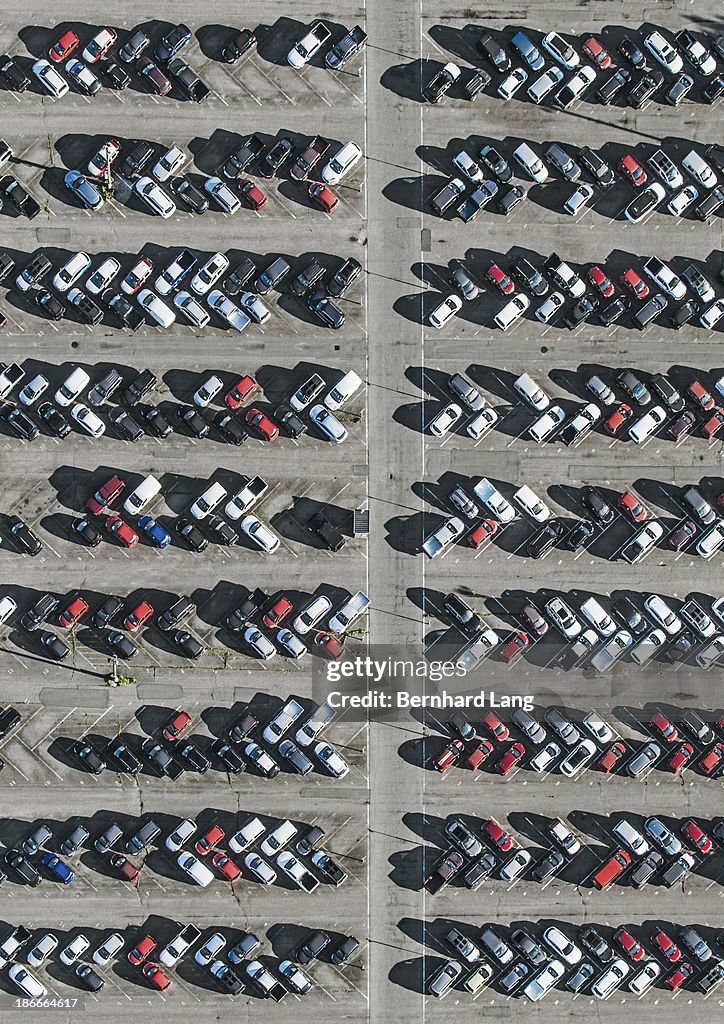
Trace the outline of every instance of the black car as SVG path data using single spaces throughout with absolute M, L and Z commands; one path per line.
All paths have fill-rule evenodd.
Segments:
M 231 546 L 239 542 L 239 534 L 220 516 L 216 515 L 211 517 L 208 522 L 208 529 L 215 541 L 226 546 Z
M 293 155 L 294 149 L 294 145 L 291 139 L 285 136 L 275 142 L 269 150 L 259 162 L 258 171 L 260 175 L 268 178 L 278 173 L 283 164 Z
M 578 159 L 580 163 L 588 172 L 594 181 L 606 190 L 615 183 L 615 175 L 612 169 L 601 156 L 589 147 L 583 147 L 578 154 Z
M 22 439 L 30 442 L 39 436 L 40 431 L 38 426 L 34 422 L 22 409 L 15 407 L 8 412 L 5 417 L 8 424 L 15 433 Z
M 230 64 L 234 63 L 245 53 L 254 46 L 257 40 L 255 34 L 249 29 L 245 29 L 228 40 L 221 50 L 220 55 L 223 62 Z
M 477 68 L 472 71 L 463 88 L 464 93 L 467 99 L 472 100 L 489 85 L 491 81 L 491 77 L 488 72 L 481 68 Z
M 245 442 L 248 436 L 238 420 L 231 414 L 225 410 L 221 410 L 215 414 L 213 421 L 214 424 L 226 441 L 238 447 Z
M 97 775 L 101 774 L 106 768 L 106 763 L 90 743 L 86 740 L 76 740 L 71 747 L 71 752 L 90 773 Z
M 614 72 L 596 91 L 596 95 L 602 104 L 606 105 L 610 104 L 613 100 L 631 81 L 631 73 L 625 68 L 619 67 Z
M 125 771 L 133 775 L 137 775 L 140 771 L 142 766 L 140 760 L 127 744 L 118 737 L 109 742 L 107 751 L 123 769 Z
M 8 516 L 8 524 L 11 533 L 16 543 L 21 550 L 26 553 L 33 556 L 39 554 L 43 546 L 40 540 L 30 528 L 26 525 L 22 519 L 16 516 Z
M 197 552 L 202 552 L 208 547 L 208 541 L 190 519 L 181 518 L 176 521 L 175 528 L 177 533 L 184 539 L 191 549 Z
M 617 381 L 624 391 L 638 404 L 642 406 L 648 405 L 651 399 L 649 391 L 636 375 L 631 370 L 623 370 L 617 374 Z
M 595 519 L 603 525 L 608 526 L 614 521 L 615 515 L 614 510 L 611 506 L 599 493 L 594 487 L 588 486 L 583 489 L 581 496 L 581 502 L 584 507 L 591 512 Z
M 508 216 L 527 196 L 527 192 L 525 188 L 521 186 L 515 185 L 506 190 L 500 190 L 495 199 L 495 203 L 497 208 L 503 215 Z
M 687 628 L 681 631 L 669 645 L 663 650 L 663 655 L 668 662 L 673 663 L 678 660 L 687 658 L 692 652 L 699 642 L 691 630 Z
M 477 49 L 482 55 L 488 59 L 496 70 L 501 73 L 508 72 L 511 68 L 511 61 L 504 47 L 489 33 L 484 33 L 476 42 Z
M 212 745 L 211 750 L 233 774 L 240 774 L 246 771 L 247 766 L 238 753 L 235 748 L 225 741 L 221 740 L 217 740 Z
M 142 744 L 142 751 L 159 773 L 175 781 L 184 773 L 185 767 L 178 759 L 152 737 L 148 737 Z
M 551 850 L 548 855 L 536 864 L 531 873 L 531 878 L 539 883 L 543 883 L 555 875 L 566 862 L 566 859 L 562 853 L 556 850 Z
M 83 517 L 72 520 L 71 528 L 76 535 L 80 538 L 82 542 L 91 547 L 97 547 L 101 542 L 102 536 L 101 532 L 89 518 Z
M 603 938 L 596 928 L 590 925 L 585 925 L 579 932 L 579 939 L 584 947 L 595 956 L 603 963 L 608 963 L 613 959 L 614 953 L 612 947 Z
M 8 866 L 24 883 L 34 887 L 40 884 L 41 880 L 41 876 L 31 862 L 18 850 L 13 848 L 6 851 L 4 857 L 4 861 Z
M 199 439 L 206 437 L 210 431 L 210 427 L 200 412 L 191 406 L 179 406 L 177 412 L 179 418 L 193 436 Z
M 113 294 L 106 298 L 106 292 L 104 292 L 101 297 L 113 314 L 116 316 L 123 326 L 134 332 L 145 324 L 145 319 L 140 309 L 132 305 L 128 298 L 120 293 Z
M 123 607 L 124 603 L 119 597 L 111 594 L 93 614 L 92 619 L 93 624 L 99 628 L 103 628 L 109 625 L 111 621 Z
M 442 67 L 422 89 L 422 97 L 432 103 L 438 103 L 446 94 L 459 76 L 459 72 L 455 77 L 449 73 L 446 67 Z
M 343 297 L 351 285 L 362 272 L 361 264 L 355 258 L 348 258 L 331 277 L 327 286 L 327 290 L 332 297 L 339 298 Z
M 653 70 L 646 73 L 628 93 L 628 101 L 634 109 L 642 109 L 657 90 L 663 86 L 664 82 L 663 73 L 657 70 Z
M 11 90 L 22 93 L 30 87 L 31 83 L 29 78 L 12 58 L 4 54 L 0 59 L 0 74 Z
M 185 24 L 178 24 L 166 33 L 155 47 L 154 53 L 156 58 L 160 61 L 167 61 L 176 56 L 189 42 L 192 34 L 190 29 Z
M 675 330 L 679 330 L 685 326 L 693 317 L 700 313 L 701 307 L 699 302 L 693 299 L 689 299 L 684 303 L 673 313 L 669 319 L 669 323 Z
M 90 964 L 84 963 L 79 963 L 75 969 L 75 974 L 89 990 L 94 992 L 98 991 L 104 987 L 105 981 L 95 970 Z
M 628 37 L 624 36 L 617 46 L 618 52 L 638 70 L 648 70 L 648 65 L 643 52 L 639 46 L 632 40 Z
M 665 375 L 661 374 L 656 374 L 651 378 L 650 385 L 651 389 L 661 400 L 670 411 L 677 414 L 683 411 L 685 407 L 685 403 L 683 398 L 675 387 Z
M 65 305 L 59 299 L 46 289 L 39 289 L 34 296 L 34 301 L 37 307 L 50 319 L 56 321 L 60 320 L 65 313 L 66 309 Z
M 323 325 L 332 329 L 340 329 L 346 321 L 346 317 L 343 311 L 326 295 L 324 291 L 315 291 L 308 295 L 307 300 L 307 305 L 310 310 L 314 312 Z
M 38 634 L 39 639 L 49 656 L 58 661 L 62 661 L 68 658 L 71 652 L 68 646 L 55 634 L 50 631 L 40 630 Z
M 593 313 L 599 305 L 599 299 L 592 297 L 582 296 L 565 316 L 564 323 L 569 330 L 573 330 L 586 321 Z
M 285 430 L 288 435 L 295 439 L 303 435 L 307 431 L 307 427 L 298 414 L 287 403 L 283 403 L 274 411 L 274 419 L 277 424 Z
M 539 296 L 545 295 L 549 289 L 549 285 L 542 275 L 527 259 L 521 257 L 515 259 L 511 264 L 511 272 L 513 277 L 528 288 L 534 295 Z
M 565 547 L 572 551 L 576 551 L 587 543 L 595 533 L 595 527 L 588 519 L 581 519 L 572 528 L 565 539 Z
M 312 260 L 292 281 L 290 285 L 290 290 L 296 295 L 302 297 L 308 293 L 320 280 L 324 276 L 325 270 L 316 260 Z
M 0 283 L 2 283 L 12 272 L 15 268 L 15 262 L 9 254 L 4 252 L 0 252 Z
M 479 155 L 480 159 L 488 170 L 502 183 L 506 183 L 510 181 L 512 177 L 512 172 L 508 163 L 498 151 L 490 145 L 486 145 L 480 151 Z
M 544 524 L 533 536 L 527 543 L 526 548 L 526 553 L 531 557 L 536 558 L 540 558 L 550 550 L 561 540 L 565 533 L 565 525 L 559 520 L 553 520 Z
M 135 377 L 122 393 L 120 397 L 121 404 L 133 405 L 140 400 L 157 385 L 157 379 L 154 373 L 150 369 L 145 369 Z
M 0 178 L 0 191 L 5 195 L 20 214 L 30 220 L 34 219 L 40 213 L 40 207 L 36 201 L 16 179 L 12 175 L 8 174 Z
M 0 739 L 5 737 L 21 722 L 21 715 L 13 706 L 8 706 L 0 710 Z
M 724 94 L 724 74 L 719 74 L 710 81 L 702 93 L 703 98 L 709 103 L 712 104 Z
M 481 629 L 482 625 L 479 615 L 458 595 L 452 592 L 443 597 L 442 606 L 449 619 L 462 631 L 474 635 Z
M 634 636 L 641 636 L 649 628 L 649 624 L 629 598 L 625 597 L 621 597 L 614 601 L 612 607 L 614 613 L 627 628 L 631 631 Z
M 330 943 L 331 939 L 328 933 L 320 930 L 312 932 L 301 946 L 293 958 L 300 966 L 306 966 L 319 957 L 323 951 Z
M 134 443 L 140 439 L 144 434 L 143 429 L 137 421 L 125 410 L 117 408 L 111 411 L 109 418 L 115 426 L 121 438 Z
M 610 326 L 620 319 L 631 307 L 631 300 L 624 296 L 619 296 L 605 305 L 599 312 L 599 319 L 601 324 L 606 327 Z
M 349 961 L 359 947 L 359 942 L 354 936 L 349 936 L 344 938 L 342 942 L 333 950 L 330 959 L 332 963 L 338 966 L 345 964 Z
M 250 736 L 259 725 L 259 720 L 252 714 L 247 711 L 228 729 L 228 738 L 233 743 L 240 744 Z
M 232 152 L 220 168 L 222 175 L 231 179 L 236 179 L 260 157 L 264 149 L 264 142 L 258 135 L 253 134 L 236 150 Z
M 245 291 L 247 286 L 257 273 L 257 269 L 253 261 L 246 256 L 229 274 L 224 281 L 222 286 L 225 293 L 230 297 L 234 297 Z
M 200 774 L 204 774 L 210 767 L 211 763 L 204 753 L 191 741 L 184 744 L 179 744 L 178 749 L 179 756 L 183 759 L 192 770 Z
M 209 202 L 206 196 L 185 176 L 174 177 L 170 184 L 171 191 L 186 204 L 191 211 L 198 214 L 206 213 L 209 207 Z
M 234 970 L 228 965 L 222 963 L 217 967 L 218 962 L 213 965 L 214 969 L 212 973 L 221 987 L 225 991 L 233 995 L 237 995 L 246 991 L 246 987 Z
M 668 104 L 676 106 L 685 98 L 694 86 L 694 80 L 689 74 L 679 74 L 665 94 L 665 99 Z
M 511 941 L 528 960 L 535 966 L 541 966 L 548 961 L 549 957 L 539 942 L 524 928 L 518 928 L 511 933 Z
M 125 660 L 129 660 L 136 656 L 138 649 L 135 643 L 123 633 L 117 630 L 113 630 L 108 633 L 106 638 L 110 647 L 117 656 Z
M 168 632 L 176 627 L 186 619 L 197 608 L 189 596 L 182 596 L 175 599 L 173 603 L 167 608 L 157 617 L 156 622 L 157 627 L 163 631 Z
M 140 404 L 136 408 L 136 412 L 142 415 L 147 425 L 155 436 L 159 438 L 165 438 L 173 433 L 173 427 L 167 419 L 161 409 L 155 406 L 148 406 Z
M 227 628 L 233 632 L 240 632 L 248 622 L 254 618 L 258 613 L 261 606 L 267 598 L 255 595 L 257 594 L 250 594 L 242 603 L 238 608 L 233 611 L 227 618 L 226 623 Z
M 73 289 L 68 298 L 70 303 L 77 309 L 81 319 L 86 323 L 94 326 L 99 324 L 103 318 L 102 310 L 99 307 L 90 297 L 78 289 Z
M 122 91 L 130 85 L 131 81 L 130 75 L 119 64 L 112 62 L 108 63 L 100 62 L 100 68 L 110 83 L 112 88 L 118 91 Z

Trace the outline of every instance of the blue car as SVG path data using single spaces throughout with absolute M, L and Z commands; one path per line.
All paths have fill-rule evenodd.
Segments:
M 527 36 L 522 31 L 518 31 L 511 39 L 511 44 L 530 68 L 534 71 L 538 71 L 542 69 L 544 65 L 544 60 L 540 52 Z
M 72 883 L 76 877 L 74 871 L 67 866 L 56 854 L 47 851 L 42 858 L 42 864 L 61 882 L 66 885 Z
M 171 542 L 171 535 L 152 516 L 148 515 L 139 519 L 138 525 L 158 548 L 163 549 L 169 546 Z
M 104 205 L 104 201 L 100 193 L 92 183 L 88 181 L 80 171 L 76 170 L 69 170 L 64 177 L 64 182 L 66 186 L 79 200 L 85 207 L 91 210 L 95 210 L 99 209 Z
M 178 55 L 184 47 L 188 44 L 192 34 L 190 29 L 185 24 L 179 24 L 170 30 L 160 41 L 155 48 L 155 56 L 158 61 L 167 61 Z

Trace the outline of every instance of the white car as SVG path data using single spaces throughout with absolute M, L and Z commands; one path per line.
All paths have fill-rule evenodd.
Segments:
M 87 45 L 82 52 L 82 58 L 86 63 L 91 64 L 96 62 L 107 54 L 110 49 L 117 42 L 117 33 L 111 28 L 105 27 L 98 32 Z
M 141 200 L 146 203 L 153 212 L 165 219 L 171 217 L 176 211 L 176 205 L 159 184 L 149 177 L 144 175 L 135 184 L 135 190 Z
M 696 550 L 698 554 L 705 558 L 709 558 L 719 550 L 724 544 L 724 520 L 719 520 L 716 524 L 709 529 L 699 540 L 696 545 Z
M 366 611 L 370 604 L 370 599 L 364 592 L 358 591 L 346 600 L 329 621 L 329 630 L 334 633 L 341 633 L 350 628 L 353 623 Z
M 579 963 L 582 958 L 582 953 L 579 947 L 556 926 L 551 926 L 546 929 L 543 934 L 543 941 L 569 965 L 573 966 Z
M 648 554 L 662 538 L 664 531 L 663 527 L 657 520 L 647 523 L 622 547 L 620 552 L 622 559 L 630 564 L 635 564 Z
M 547 993 L 563 976 L 566 970 L 563 964 L 560 960 L 554 959 L 547 964 L 526 984 L 522 991 L 532 1002 L 536 1002 L 543 998 Z
M 57 272 L 53 278 L 53 286 L 60 294 L 64 293 L 76 283 L 83 275 L 91 264 L 91 258 L 87 253 L 80 251 L 72 255 Z
M 473 183 L 479 183 L 485 178 L 482 170 L 478 163 L 465 151 L 462 151 L 453 158 L 453 164 L 463 176 Z
M 249 538 L 249 539 L 266 553 L 274 553 L 278 548 L 280 544 L 280 539 L 273 531 L 254 515 L 249 515 L 244 518 L 241 523 L 241 529 Z
M 241 295 L 238 301 L 242 309 L 244 309 L 253 321 L 258 324 L 264 324 L 271 318 L 271 312 L 261 299 L 252 292 L 246 292 Z
M 658 628 L 654 628 L 635 644 L 631 651 L 631 659 L 639 665 L 644 665 L 653 657 L 662 650 L 667 641 L 667 637 L 663 630 Z
M 573 654 L 577 659 L 581 659 L 589 655 L 594 648 L 598 645 L 600 638 L 596 632 L 592 628 L 587 628 L 580 634 L 572 645 L 571 650 Z
M 724 315 L 724 299 L 719 299 L 706 309 L 699 319 L 699 323 L 707 329 L 713 329 L 719 321 Z
M 102 88 L 101 83 L 97 76 L 80 60 L 76 58 L 73 58 L 66 63 L 65 67 L 67 72 L 83 93 L 88 96 L 92 96 L 99 92 Z
M 514 68 L 502 81 L 499 85 L 497 91 L 499 96 L 506 101 L 510 100 L 529 78 L 527 72 L 520 68 Z
M 615 958 L 607 968 L 593 984 L 591 987 L 592 994 L 598 998 L 604 999 L 608 997 L 623 981 L 630 972 L 631 968 L 625 961 L 619 958 Z
M 191 278 L 190 285 L 191 290 L 198 295 L 205 295 L 216 283 L 219 279 L 229 268 L 229 258 L 221 252 L 216 252 L 204 262 L 195 275 Z
M 430 433 L 439 438 L 444 437 L 458 422 L 463 414 L 461 407 L 455 403 L 449 403 L 438 412 L 430 422 L 428 426 Z
M 142 289 L 136 296 L 136 300 L 143 310 L 160 326 L 165 329 L 171 326 L 176 320 L 176 316 L 172 309 L 159 297 L 149 289 Z
M 42 964 L 58 946 L 58 939 L 53 933 L 45 933 L 28 952 L 26 956 L 26 961 L 33 966 L 41 966 Z
M 629 438 L 637 444 L 641 444 L 654 434 L 657 429 L 666 421 L 666 412 L 662 406 L 656 405 L 632 424 L 628 431 Z
M 324 742 L 320 742 L 314 747 L 314 752 L 322 765 L 326 768 L 330 775 L 336 778 L 343 778 L 349 773 L 349 766 L 345 760 L 328 744 Z
M 500 636 L 492 629 L 488 628 L 483 630 L 456 660 L 456 669 L 464 674 L 471 671 L 500 644 Z
M 211 870 L 194 855 L 184 851 L 178 855 L 177 862 L 182 871 L 198 885 L 202 887 L 206 887 L 214 880 L 214 876 Z
M 687 185 L 677 193 L 670 201 L 667 207 L 670 213 L 675 216 L 682 216 L 697 199 L 699 194 L 697 188 L 692 185 Z
M 10 966 L 8 973 L 9 978 L 28 998 L 36 1000 L 43 999 L 47 996 L 47 990 L 34 976 L 34 975 L 21 964 L 15 963 Z
M 669 636 L 675 636 L 680 632 L 683 627 L 682 621 L 674 612 L 666 602 L 659 595 L 649 595 L 644 602 L 644 607 L 657 624 L 661 626 Z
M 459 313 L 463 305 L 463 300 L 457 295 L 452 294 L 448 296 L 431 311 L 428 319 L 430 325 L 436 329 L 442 329 L 448 321 Z
M 493 409 L 488 407 L 470 419 L 465 428 L 467 434 L 475 440 L 479 440 L 489 432 L 499 420 L 499 414 Z
M 556 742 L 550 741 L 533 757 L 529 763 L 529 767 L 537 773 L 541 773 L 549 769 L 561 754 L 561 748 Z
M 348 436 L 348 431 L 340 422 L 335 415 L 322 404 L 317 404 L 311 408 L 309 414 L 310 418 L 317 428 L 332 442 L 338 444 L 342 443 Z
M 683 68 L 683 62 L 682 58 L 674 47 L 665 38 L 660 32 L 655 30 L 644 38 L 644 45 L 660 65 L 665 69 L 673 74 L 679 74 Z
M 295 618 L 293 625 L 294 630 L 300 634 L 305 635 L 315 626 L 331 611 L 332 605 L 331 599 L 323 595 L 318 595 L 305 605 Z
M 565 84 L 554 96 L 553 101 L 557 106 L 565 110 L 567 109 L 587 91 L 594 82 L 596 78 L 596 73 L 589 66 L 581 66 L 576 72 L 568 83 Z
M 291 657 L 298 660 L 307 654 L 307 649 L 300 639 L 289 629 L 282 628 L 278 630 L 276 637 L 277 641 Z
M 287 959 L 280 962 L 278 966 L 279 973 L 285 978 L 285 982 L 290 989 L 298 994 L 302 995 L 309 991 L 312 987 L 312 980 L 291 960 Z
M 532 860 L 532 856 L 528 850 L 517 850 L 502 866 L 499 871 L 499 876 L 501 880 L 508 882 L 512 882 L 526 871 Z
M 114 257 L 108 257 L 101 264 L 90 276 L 86 283 L 86 291 L 92 295 L 97 295 L 104 291 L 111 283 L 120 271 L 121 267 L 120 262 Z
M 221 952 L 227 945 L 227 940 L 221 932 L 214 932 L 196 952 L 194 958 L 196 963 L 200 966 L 204 967 L 209 965 L 212 960 L 216 959 Z
M 613 732 L 604 720 L 595 712 L 591 712 L 582 719 L 582 725 L 593 737 L 599 744 L 605 745 L 613 740 Z
M 223 388 L 223 382 L 217 375 L 211 375 L 194 393 L 193 400 L 196 405 L 202 408 L 207 408 L 210 404 Z
M 559 766 L 560 772 L 567 777 L 572 778 L 578 775 L 587 765 L 596 753 L 597 749 L 592 740 L 585 739 L 580 742 L 567 755 Z
M 557 428 L 562 424 L 565 419 L 565 414 L 559 405 L 554 405 L 547 410 L 542 416 L 538 417 L 528 429 L 528 435 L 537 443 L 541 443 L 550 437 Z
M 565 303 L 565 299 L 562 293 L 558 291 L 552 291 L 535 311 L 535 316 L 538 321 L 545 324 L 550 322 L 562 309 Z
M 241 207 L 241 200 L 234 193 L 229 186 L 218 177 L 210 177 L 204 183 L 204 188 L 211 198 L 222 211 L 228 214 L 235 214 Z
M 62 962 L 69 966 L 75 963 L 78 958 L 89 948 L 90 941 L 84 934 L 79 934 L 71 940 L 71 942 L 60 952 L 59 957 Z
M 311 875 L 295 855 L 290 850 L 284 850 L 276 856 L 276 864 L 292 881 L 297 887 L 308 893 L 312 892 L 319 886 L 319 881 L 314 877 L 314 885 L 310 882 L 306 888 L 302 884 L 305 874 Z
M 249 317 L 237 306 L 219 290 L 215 289 L 210 294 L 207 299 L 207 305 L 239 333 L 242 333 L 251 321 Z
M 473 490 L 475 494 L 492 514 L 503 524 L 508 524 L 516 518 L 517 513 L 511 504 L 487 478 L 481 478 L 474 486 Z
M 32 67 L 33 72 L 46 92 L 54 98 L 62 98 L 69 90 L 69 85 L 56 69 L 48 60 L 41 58 L 34 63 Z
M 74 405 L 71 411 L 71 416 L 82 428 L 82 429 L 93 437 L 97 438 L 103 435 L 105 431 L 105 425 L 95 413 L 83 404 L 79 403 Z
M 49 379 L 42 374 L 37 374 L 22 390 L 19 394 L 19 401 L 24 405 L 29 406 L 35 403 L 49 387 Z
M 160 182 L 165 182 L 171 177 L 178 174 L 187 161 L 187 155 L 177 146 L 175 145 L 170 148 L 161 156 L 152 169 L 152 174 L 155 179 Z
M 6 595 L 0 598 L 0 625 L 6 623 L 11 616 L 17 612 L 17 603 L 14 598 Z M 2 966 L 2 954 L 0 951 L 0 966 Z
M 200 329 L 205 327 L 210 322 L 210 315 L 204 308 L 196 298 L 186 291 L 181 291 L 174 296 L 174 305 L 185 318 L 194 326 Z
M 362 151 L 356 143 L 351 141 L 344 144 L 324 166 L 321 173 L 321 178 L 324 183 L 331 185 L 339 183 L 352 169 L 362 157 Z
M 227 491 L 217 480 L 208 486 L 191 505 L 189 511 L 192 517 L 198 520 L 205 519 L 227 496 Z
M 660 964 L 653 960 L 647 960 L 644 965 L 634 976 L 628 983 L 628 988 L 634 995 L 641 996 L 655 983 L 662 973 L 662 968 Z
M 695 656 L 696 663 L 700 668 L 707 669 L 718 662 L 724 652 L 724 636 L 718 634 L 706 644 Z
M 575 639 L 581 634 L 583 627 L 580 621 L 565 601 L 558 597 L 554 597 L 545 604 L 544 609 L 549 619 L 560 631 L 566 639 L 570 641 Z
M 242 638 L 262 660 L 269 660 L 276 655 L 276 650 L 270 640 L 255 626 L 251 626 L 246 629 Z
M 568 199 L 564 203 L 564 211 L 573 216 L 586 206 L 594 196 L 595 192 L 592 186 L 584 183 L 581 183 Z
M 93 962 L 99 965 L 104 966 L 108 965 L 118 954 L 123 948 L 125 944 L 125 940 L 121 934 L 117 932 L 110 934 L 94 952 L 92 956 Z
M 633 643 L 633 637 L 628 631 L 621 629 L 609 638 L 603 646 L 595 653 L 590 662 L 590 667 L 600 673 L 607 671 L 614 663 Z
M 539 104 L 563 81 L 563 72 L 557 67 L 551 67 L 536 79 L 527 90 L 527 94 L 534 103 Z
M 528 309 L 530 305 L 530 300 L 525 294 L 516 294 L 501 309 L 494 318 L 494 322 L 501 330 L 506 331 L 518 321 Z
M 663 202 L 666 196 L 666 192 L 664 186 L 658 182 L 650 182 L 639 196 L 634 197 L 624 210 L 624 215 L 629 222 L 634 224 L 638 223 L 646 217 Z M 639 201 L 642 194 L 649 198 L 643 208 Z
M 188 818 L 181 821 L 165 840 L 165 847 L 172 852 L 177 852 L 181 850 L 182 846 L 194 836 L 197 830 L 197 824 L 194 819 Z
M 528 485 L 522 485 L 513 495 L 513 499 L 520 507 L 523 511 L 528 513 L 536 522 L 542 523 L 551 517 L 551 510 L 535 493 Z
M 121 291 L 127 295 L 134 295 L 139 289 L 148 279 L 153 271 L 153 262 L 147 257 L 141 257 L 133 267 L 128 272 L 121 283 Z
M 572 46 L 565 41 L 557 32 L 550 32 L 542 38 L 542 47 L 548 52 L 550 56 L 568 70 L 573 70 L 580 64 L 580 58 Z
M 250 853 L 244 858 L 244 863 L 250 873 L 256 877 L 263 885 L 267 886 L 273 884 L 277 877 L 277 875 L 273 868 L 266 862 L 262 856 L 257 853 Z

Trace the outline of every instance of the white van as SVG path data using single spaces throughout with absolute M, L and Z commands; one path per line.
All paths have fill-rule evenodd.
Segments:
M 229 840 L 229 846 L 232 851 L 236 853 L 240 853 L 245 851 L 263 835 L 266 829 L 259 818 L 255 816 L 248 820 Z
M 663 407 L 656 405 L 634 423 L 629 429 L 628 434 L 631 440 L 636 444 L 640 444 L 647 440 L 666 421 L 666 414 Z
M 498 313 L 495 317 L 494 322 L 499 329 L 506 331 L 522 317 L 530 305 L 530 301 L 527 296 L 519 293 L 513 296 L 510 300 Z
M 362 151 L 356 143 L 350 141 L 339 149 L 323 168 L 321 176 L 325 183 L 331 185 L 338 183 L 352 169 L 362 156 Z
M 138 515 L 161 490 L 161 483 L 152 475 L 148 475 L 128 496 L 124 503 L 124 508 L 129 514 Z
M 168 328 L 176 321 L 176 316 L 172 309 L 161 299 L 148 289 L 144 289 L 137 295 L 137 301 L 144 311 L 162 328 Z
M 548 173 L 542 160 L 533 150 L 528 144 L 524 142 L 517 147 L 513 152 L 513 157 L 517 162 L 536 183 L 544 183 L 548 178 Z
M 586 600 L 581 606 L 580 611 L 596 630 L 604 637 L 608 637 L 615 633 L 617 627 L 612 619 L 597 600 L 592 597 Z
M 334 385 L 324 399 L 325 406 L 330 410 L 335 411 L 342 407 L 356 392 L 362 384 L 362 381 L 358 374 L 350 370 Z
M 90 377 L 82 368 L 76 367 L 69 375 L 56 392 L 54 397 L 57 404 L 61 406 L 66 407 L 76 400 L 90 383 Z
M 190 507 L 190 514 L 197 519 L 203 519 L 221 503 L 227 497 L 227 491 L 220 483 L 215 482 L 208 486 Z
M 550 404 L 550 399 L 544 392 L 527 373 L 523 373 L 517 379 L 513 381 L 513 388 L 524 400 L 527 404 L 537 411 L 542 412 L 546 410 Z

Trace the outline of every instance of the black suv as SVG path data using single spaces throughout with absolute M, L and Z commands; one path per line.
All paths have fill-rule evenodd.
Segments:
M 18 92 L 25 92 L 29 87 L 31 83 L 29 78 L 21 69 L 15 61 L 7 55 L 3 55 L 0 59 L 0 75 L 9 86 L 11 90 Z
M 301 297 L 307 294 L 320 280 L 324 274 L 324 269 L 316 260 L 312 260 L 291 282 L 290 289 L 294 294 Z
M 499 72 L 509 72 L 512 66 L 510 58 L 503 46 L 494 39 L 490 33 L 484 33 L 477 42 L 477 47 L 480 53 L 490 61 L 495 69 Z
M 589 510 L 596 520 L 606 526 L 611 524 L 614 521 L 615 515 L 614 511 L 610 504 L 604 499 L 594 487 L 587 486 L 583 490 L 581 496 L 581 502 L 584 507 Z
M 668 378 L 662 374 L 656 374 L 651 378 L 650 385 L 651 389 L 671 412 L 679 414 L 685 407 L 685 403 L 683 398 Z
M 613 611 L 627 628 L 631 631 L 634 636 L 640 636 L 649 628 L 649 624 L 629 598 L 625 597 L 621 597 L 614 601 L 612 607 Z
M 554 520 L 546 523 L 538 530 L 528 542 L 525 549 L 527 554 L 531 557 L 536 558 L 540 558 L 556 545 L 562 538 L 565 532 L 565 525 L 559 520 Z
M 628 85 L 631 79 L 631 74 L 626 68 L 617 68 L 614 72 L 596 91 L 596 95 L 602 104 L 606 105 L 610 104 L 619 92 Z
M 635 109 L 642 109 L 657 90 L 663 86 L 664 82 L 664 78 L 663 73 L 657 70 L 653 70 L 644 75 L 640 80 L 628 93 L 628 100 L 631 106 Z
M 579 151 L 578 158 L 580 163 L 588 172 L 596 183 L 607 189 L 615 183 L 615 175 L 613 171 L 603 158 L 589 147 L 584 147 Z
M 259 162 L 258 169 L 259 174 L 267 178 L 277 174 L 282 165 L 293 155 L 294 147 L 292 140 L 285 136 L 278 140 L 270 149 Z
M 10 201 L 15 207 L 20 214 L 31 220 L 35 218 L 40 212 L 40 207 L 35 200 L 26 190 L 13 176 L 8 174 L 4 176 L 0 179 L 0 190 Z
M 617 376 L 617 381 L 623 390 L 636 402 L 641 406 L 645 406 L 649 404 L 651 397 L 649 391 L 636 375 L 631 370 L 623 370 Z
M 121 395 L 121 401 L 125 404 L 134 404 L 142 398 L 156 385 L 157 381 L 155 374 L 147 368 L 139 374 L 128 386 Z
M 146 142 L 140 142 L 135 147 L 125 158 L 119 170 L 123 176 L 130 177 L 141 175 L 152 159 L 154 154 L 154 147 Z
M 253 261 L 246 256 L 231 272 L 226 278 L 222 286 L 224 291 L 228 296 L 233 297 L 244 291 L 247 285 L 256 274 L 257 269 Z
M 260 157 L 264 149 L 264 143 L 258 135 L 253 134 L 236 150 L 231 153 L 221 168 L 221 174 L 230 179 L 236 179 L 256 160 Z
M 330 278 L 327 289 L 330 295 L 339 298 L 343 297 L 346 292 L 354 281 L 360 274 L 362 270 L 361 264 L 355 258 L 348 258 Z

